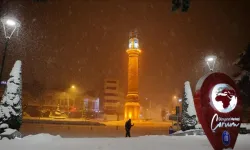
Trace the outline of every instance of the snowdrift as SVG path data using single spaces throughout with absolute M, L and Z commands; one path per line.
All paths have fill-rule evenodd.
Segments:
M 129 150 L 127 149 L 134 150 L 164 150 L 162 149 L 171 150 L 179 150 L 183 149 L 188 150 L 200 149 L 205 150 L 211 150 L 212 148 L 206 137 L 207 136 L 177 136 L 179 137 L 173 136 L 147 136 L 127 138 L 62 138 L 59 136 L 54 136 L 47 134 L 39 134 L 37 135 L 33 135 L 27 136 L 22 139 L 8 140 L 4 140 L 0 141 L 1 149 L 15 150 L 20 148 L 24 150 L 45 150 L 43 149 L 50 150 L 77 150 L 81 149 L 86 150 Z M 240 135 L 238 139 L 236 144 L 235 149 L 240 150 L 249 150 L 250 145 L 249 141 L 250 135 Z

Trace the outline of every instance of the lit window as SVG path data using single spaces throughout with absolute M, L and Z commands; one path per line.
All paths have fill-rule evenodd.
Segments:
M 139 47 L 138 43 L 135 43 L 134 46 L 134 48 L 138 48 Z
M 129 44 L 129 48 L 132 48 L 132 43 L 130 42 Z
M 136 38 L 134 41 L 134 48 L 138 48 L 139 47 L 138 40 Z

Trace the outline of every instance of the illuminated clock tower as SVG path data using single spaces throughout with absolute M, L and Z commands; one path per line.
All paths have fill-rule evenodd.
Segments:
M 126 98 L 125 107 L 124 118 L 125 120 L 130 119 L 137 120 L 139 119 L 140 111 L 140 106 L 138 92 L 138 58 L 141 52 L 141 51 L 139 48 L 139 41 L 136 33 L 130 33 L 129 42 L 129 47 L 126 51 L 128 54 L 129 59 L 128 60 L 128 92 Z

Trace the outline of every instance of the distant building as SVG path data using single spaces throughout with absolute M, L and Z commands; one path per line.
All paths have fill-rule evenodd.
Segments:
M 99 112 L 100 110 L 99 105 L 100 101 L 99 98 L 95 98 L 87 96 L 88 97 L 84 97 L 84 106 L 86 111 L 89 112 Z
M 104 105 L 104 119 L 107 120 L 117 120 L 118 109 L 119 109 L 120 104 L 119 87 L 119 82 L 118 80 L 106 79 L 104 82 Z

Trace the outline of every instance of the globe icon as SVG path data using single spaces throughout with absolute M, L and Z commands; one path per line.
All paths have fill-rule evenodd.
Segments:
M 222 113 L 228 113 L 235 109 L 235 108 L 237 104 L 237 98 L 235 90 L 230 86 L 230 85 L 221 83 L 216 85 L 215 85 L 212 90 L 210 95 L 211 99 L 210 104 L 214 109 Z

